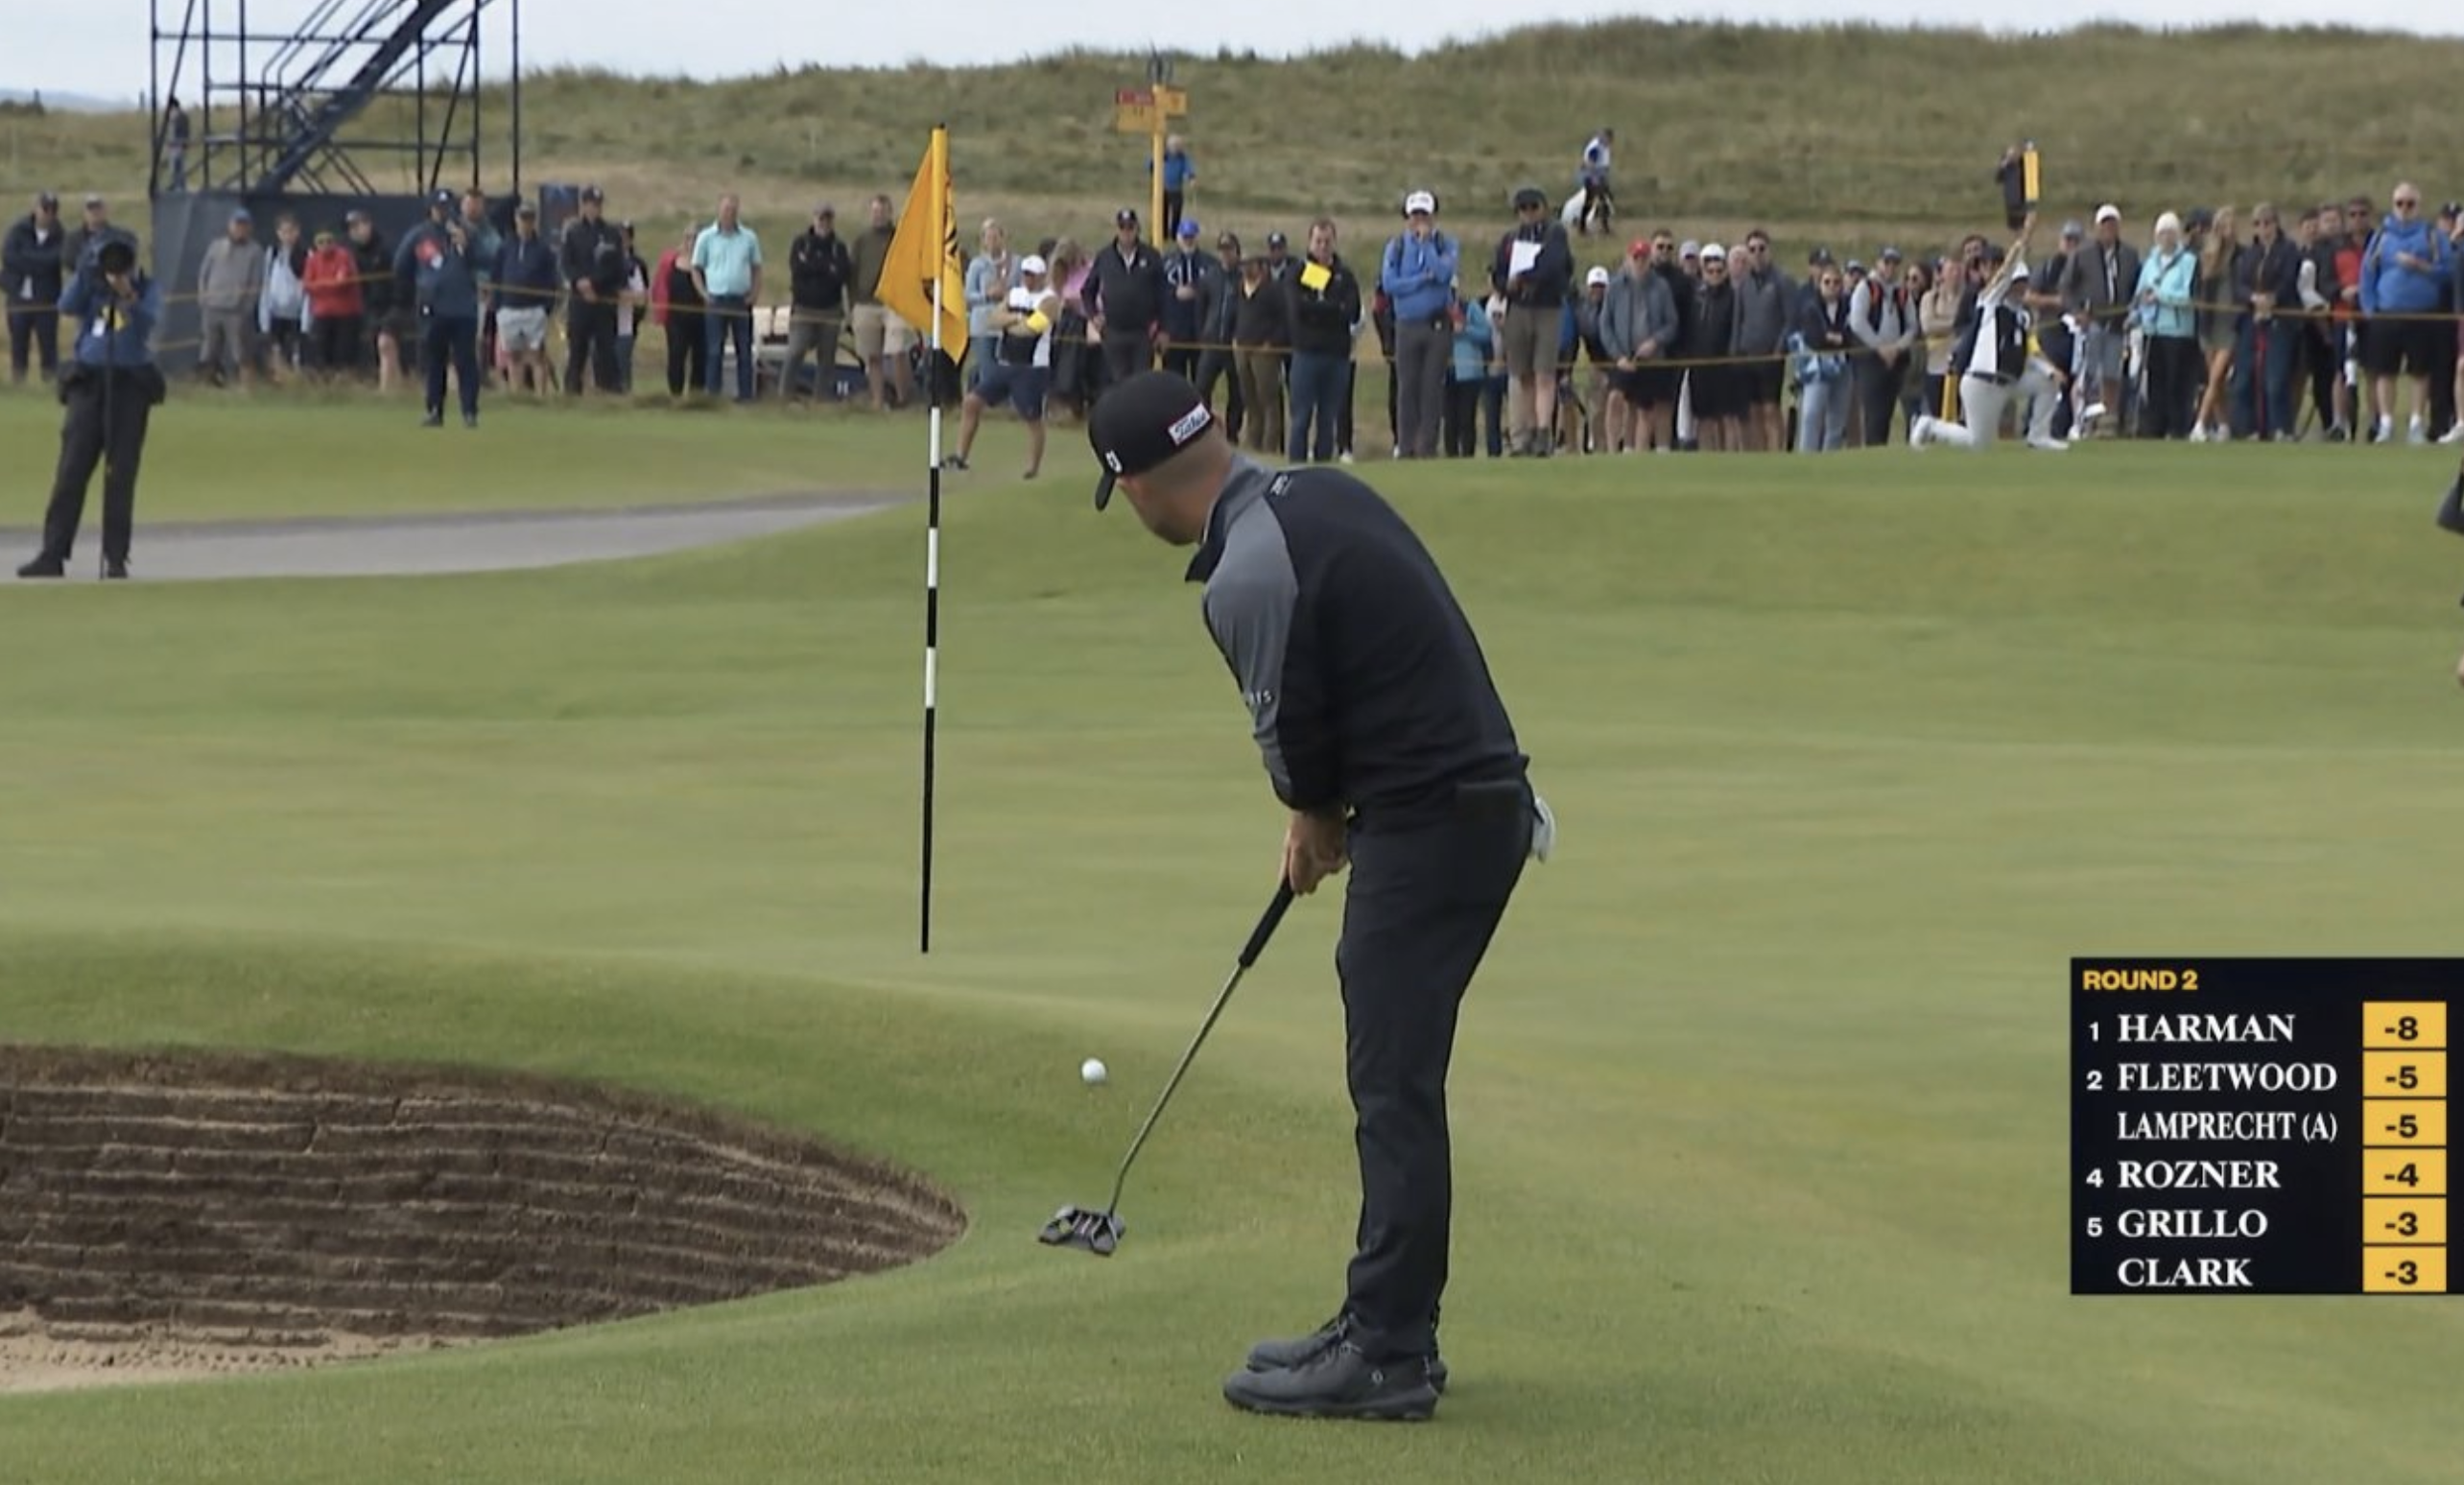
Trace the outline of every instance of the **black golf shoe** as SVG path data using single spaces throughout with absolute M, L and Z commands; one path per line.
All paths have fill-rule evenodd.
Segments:
M 1235 1372 L 1223 1382 L 1223 1395 L 1232 1405 L 1259 1413 L 1300 1417 L 1417 1422 L 1433 1418 L 1440 1394 L 1428 1377 L 1425 1359 L 1416 1357 L 1374 1363 L 1348 1338 L 1321 1350 L 1297 1366 Z
M 65 577 L 66 565 L 64 560 L 51 557 L 39 556 L 16 569 L 16 576 L 23 579 L 58 578 Z
M 1259 1341 L 1249 1352 L 1246 1364 L 1250 1371 L 1286 1370 L 1303 1366 L 1341 1343 L 1352 1331 L 1350 1317 L 1339 1315 L 1307 1335 Z M 1431 1385 L 1441 1395 L 1446 1389 L 1448 1370 L 1440 1353 L 1433 1347 L 1420 1362 Z

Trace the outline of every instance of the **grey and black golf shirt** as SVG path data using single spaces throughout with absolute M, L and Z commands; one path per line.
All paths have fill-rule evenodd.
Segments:
M 1368 484 L 1338 469 L 1273 470 L 1238 456 L 1186 577 L 1204 583 L 1202 616 L 1243 694 L 1273 791 L 1287 807 L 1309 812 L 1348 807 L 1363 828 L 1410 823 L 1451 812 L 1460 783 L 1521 776 L 1528 765 L 1475 634 L 1430 553 L 1394 508 Z

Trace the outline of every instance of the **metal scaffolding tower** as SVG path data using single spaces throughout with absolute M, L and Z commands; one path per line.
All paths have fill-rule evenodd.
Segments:
M 482 18 L 496 0 L 293 0 L 306 9 L 295 24 L 271 30 L 252 20 L 250 0 L 150 0 L 153 15 L 151 196 L 163 196 L 170 183 L 164 113 L 171 99 L 180 100 L 191 124 L 185 185 L 189 191 L 263 200 L 299 194 L 365 197 L 408 196 L 481 182 L 484 164 L 481 106 Z M 504 0 L 510 12 L 513 59 L 509 72 L 510 190 L 519 190 L 520 0 Z M 258 17 L 271 7 L 288 10 L 279 0 L 255 0 Z

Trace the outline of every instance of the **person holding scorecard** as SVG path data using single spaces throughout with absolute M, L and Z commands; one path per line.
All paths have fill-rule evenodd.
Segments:
M 1549 214 L 1547 197 L 1533 184 L 1520 187 L 1512 200 L 1518 224 L 1500 241 L 1491 269 L 1492 286 L 1507 302 L 1500 339 L 1509 385 L 1511 450 L 1517 456 L 1546 456 L 1553 452 L 1558 339 L 1565 302 L 1574 290 L 1575 265 L 1565 227 Z
M 1322 218 L 1311 224 L 1307 255 L 1285 281 L 1293 351 L 1287 457 L 1291 462 L 1328 462 L 1335 457 L 1337 424 L 1362 304 L 1360 279 L 1336 250 L 1337 228 L 1331 220 Z

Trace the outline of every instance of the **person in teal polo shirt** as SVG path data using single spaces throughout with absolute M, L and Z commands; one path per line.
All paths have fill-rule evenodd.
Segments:
M 736 348 L 737 402 L 752 402 L 755 387 L 751 312 L 759 297 L 763 262 L 758 236 L 739 221 L 739 199 L 731 193 L 720 199 L 717 222 L 698 234 L 691 259 L 694 281 L 705 299 L 704 323 L 707 342 L 706 391 L 715 396 L 722 392 L 724 346 L 731 336 Z

